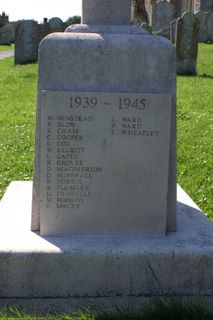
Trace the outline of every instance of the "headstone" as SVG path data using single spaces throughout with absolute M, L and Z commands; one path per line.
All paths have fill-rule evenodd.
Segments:
M 0 44 L 5 45 L 13 43 L 15 39 L 15 25 L 13 23 L 9 23 L 4 26 L 0 28 Z
M 175 44 L 176 34 L 176 27 L 177 19 L 175 19 L 171 22 L 170 27 L 170 41 L 174 44 Z
M 39 43 L 38 30 L 38 24 L 36 21 L 32 20 L 23 20 L 16 25 L 15 34 L 15 64 L 21 64 L 32 63 L 38 60 L 38 47 Z
M 196 74 L 197 59 L 198 49 L 198 42 L 199 22 L 193 12 L 187 12 L 182 15 L 182 17 L 177 20 L 177 28 L 176 41 L 177 63 L 177 74 Z
M 200 10 L 204 11 L 208 11 L 213 12 L 213 0 L 200 0 Z
M 40 47 L 36 146 L 33 197 L 32 230 L 40 230 L 42 235 L 113 235 L 164 235 L 168 231 L 176 230 L 175 129 L 175 80 L 176 76 L 175 51 L 169 41 L 160 37 L 150 36 L 144 29 L 131 25 L 131 0 L 83 0 L 83 24 L 69 27 L 68 32 L 50 35 L 43 40 Z
M 198 42 L 206 42 L 208 37 L 208 29 L 207 24 L 208 16 L 208 12 L 199 11 L 195 13 L 196 18 L 199 22 L 199 27 L 198 38 Z
M 64 30 L 64 24 L 62 20 L 60 18 L 54 17 L 55 18 L 51 18 L 49 21 L 49 24 L 50 32 L 63 32 Z
M 213 43 L 213 12 L 209 12 L 207 16 L 207 41 Z
M 154 31 L 158 31 L 165 28 L 169 28 L 170 26 L 171 21 L 175 18 L 175 8 L 173 4 L 168 3 L 168 2 L 163 0 L 158 3 L 154 5 L 152 5 L 151 24 L 153 32 Z

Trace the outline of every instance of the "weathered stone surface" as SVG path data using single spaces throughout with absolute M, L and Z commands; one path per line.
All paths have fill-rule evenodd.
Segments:
M 213 12 L 213 0 L 200 0 L 200 10 L 204 11 L 208 11 Z
M 101 301 L 100 309 L 109 301 L 110 310 L 115 303 L 116 297 L 120 297 L 119 303 L 133 306 L 142 301 L 146 296 L 160 295 L 196 298 L 203 299 L 208 296 L 210 306 L 212 306 L 213 300 L 213 225 L 200 211 L 190 198 L 179 187 L 177 193 L 177 233 L 168 233 L 167 237 L 115 236 L 102 236 L 44 237 L 30 231 L 30 213 L 32 189 L 31 182 L 13 182 L 2 200 L 0 206 L 0 297 L 21 297 L 32 298 L 43 298 L 41 304 L 45 302 L 47 298 L 71 298 L 69 305 L 75 304 L 75 298 L 78 298 L 78 306 L 86 307 L 97 304 Z
M 83 0 L 82 7 L 83 7 L 82 20 L 82 24 L 95 25 L 130 25 L 131 19 L 131 0 L 123 0 L 122 2 L 119 0 Z
M 66 32 L 79 33 L 98 33 L 103 34 L 101 33 L 114 34 L 119 34 L 138 35 L 147 35 L 148 33 L 146 30 L 135 25 L 130 26 L 132 27 L 121 25 L 117 26 L 105 25 L 96 25 L 78 24 L 73 24 L 75 25 L 71 25 L 64 31 Z
M 175 19 L 171 22 L 170 27 L 170 39 L 173 44 L 175 44 L 176 38 L 176 27 L 177 19 Z
M 51 18 L 48 23 L 49 24 L 50 32 L 63 32 L 65 28 L 64 25 L 63 21 L 59 18 L 57 17 L 53 17 L 55 18 Z
M 198 42 L 206 42 L 208 37 L 208 29 L 207 24 L 208 16 L 208 12 L 199 11 L 195 13 L 196 20 L 197 19 L 199 22 L 199 27 L 198 38 Z
M 199 23 L 195 16 L 192 12 L 187 12 L 181 16 L 177 21 L 177 30 L 176 41 L 177 63 L 177 74 L 196 74 L 197 57 L 198 51 L 198 41 Z
M 11 23 L 9 23 L 4 26 L 0 28 L 0 44 L 10 44 L 14 42 L 15 40 L 15 24 Z
M 174 49 L 167 40 L 157 37 L 147 36 L 145 37 L 132 34 L 93 34 L 66 33 L 49 35 L 41 44 L 40 51 L 39 80 L 38 117 L 38 123 L 37 132 L 41 129 L 40 118 L 40 102 L 41 90 L 75 91 L 78 92 L 84 91 L 89 92 L 115 92 L 138 93 L 153 93 L 170 94 L 175 98 L 175 74 L 176 76 Z M 168 202 L 167 229 L 171 230 L 175 228 L 175 213 L 173 205 L 173 200 L 175 196 L 174 178 L 175 168 L 175 107 L 173 103 L 172 110 L 170 161 L 169 184 L 170 192 Z M 40 144 L 39 135 L 37 135 L 35 163 L 33 215 L 33 228 L 39 228 L 40 200 Z M 136 64 L 135 61 L 140 61 L 140 64 Z M 143 51 L 143 59 L 140 58 Z M 152 55 L 149 54 L 151 49 Z
M 40 208 L 41 192 L 40 188 L 41 170 L 41 142 L 40 138 L 41 122 L 41 96 L 42 90 L 53 91 L 94 92 L 137 94 L 159 94 L 172 96 L 171 125 L 171 132 L 169 145 L 170 153 L 168 187 L 170 191 L 167 200 L 167 205 L 166 230 L 175 230 L 176 220 L 175 196 L 176 190 L 175 176 L 176 166 L 176 146 L 175 142 L 176 138 L 175 121 L 175 80 L 176 76 L 175 67 L 175 53 L 174 49 L 168 41 L 159 37 L 154 37 L 148 36 L 146 31 L 140 28 L 124 25 L 115 26 L 115 25 L 97 25 L 95 21 L 93 25 L 71 26 L 65 34 L 53 34 L 45 38 L 41 43 L 40 52 L 38 96 L 36 148 L 35 161 L 34 188 L 32 223 L 32 228 L 35 230 L 40 228 Z M 106 17 L 98 13 L 98 18 L 101 23 L 104 24 Z M 119 11 L 113 16 L 120 21 L 121 12 Z M 131 3 L 124 2 L 131 8 Z M 127 8 L 124 5 L 124 14 Z M 101 1 L 104 5 L 106 1 Z M 140 33 L 145 35 L 139 36 Z
M 134 234 L 165 235 L 166 231 L 167 202 L 169 163 L 170 124 L 172 100 L 170 96 L 122 93 L 76 92 L 44 91 L 42 95 L 41 116 L 42 121 L 41 148 L 41 235 L 103 234 Z M 108 50 L 105 42 L 105 50 Z
M 38 57 L 38 47 L 39 43 L 38 28 L 38 24 L 36 21 L 30 20 L 23 20 L 16 25 L 15 34 L 15 64 L 20 64 L 31 63 L 37 61 Z
M 159 3 L 152 5 L 151 24 L 153 32 L 154 31 L 158 31 L 164 28 L 169 28 L 170 26 L 171 21 L 175 18 L 175 9 L 174 5 L 169 3 L 166 1 L 160 1 Z

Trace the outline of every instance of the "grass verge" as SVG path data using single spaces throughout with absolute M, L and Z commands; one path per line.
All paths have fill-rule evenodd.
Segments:
M 13 58 L 8 58 L 0 61 L 0 135 L 0 157 L 1 161 L 0 170 L 0 197 L 4 194 L 5 189 L 12 180 L 32 180 L 34 144 L 34 127 L 35 117 L 36 95 L 37 65 L 15 66 L 13 64 Z
M 14 307 L 10 308 L 4 306 L 0 312 L 0 319 L 3 320 L 21 319 L 30 320 L 185 320 L 213 320 L 213 314 L 201 303 L 188 303 L 184 302 L 177 298 L 163 299 L 158 298 L 150 301 L 150 303 L 145 305 L 137 312 L 130 308 L 128 311 L 116 306 L 114 312 L 102 312 L 97 315 L 91 311 L 79 311 L 74 315 L 64 314 L 60 314 L 51 310 L 44 315 L 39 314 L 39 312 L 29 315 L 27 312 L 21 311 Z
M 178 76 L 177 81 L 177 126 L 178 148 L 178 182 L 213 222 L 213 154 L 212 150 L 213 142 L 213 57 L 213 45 L 204 44 L 200 44 L 198 61 L 197 76 Z
M 0 52 L 5 51 L 12 50 L 10 51 L 14 50 L 14 44 L 10 45 L 0 45 Z

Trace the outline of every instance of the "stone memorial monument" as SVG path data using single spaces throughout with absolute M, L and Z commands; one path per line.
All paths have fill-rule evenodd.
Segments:
M 34 231 L 40 229 L 42 235 L 105 234 L 132 234 L 165 235 L 167 231 L 174 231 L 176 227 L 175 134 L 175 66 L 174 50 L 170 43 L 161 39 L 148 37 L 144 42 L 144 29 L 130 26 L 131 0 L 122 1 L 122 11 L 120 0 L 103 1 L 85 0 L 83 4 L 83 25 L 70 27 L 64 35 L 50 35 L 41 43 L 40 52 L 37 134 L 35 166 L 33 212 L 32 227 Z M 149 48 L 153 50 L 150 60 Z M 139 58 L 143 51 L 143 61 Z
M 0 302 L 14 305 L 29 306 L 32 297 L 34 307 L 54 305 L 66 312 L 89 306 L 102 311 L 106 308 L 111 311 L 115 306 L 140 308 L 149 296 L 171 296 L 188 297 L 193 301 L 198 295 L 211 305 L 213 298 L 213 226 L 182 189 L 178 186 L 176 202 L 176 130 L 175 126 L 176 84 L 176 68 L 175 49 L 168 39 L 149 35 L 145 29 L 131 25 L 131 0 L 83 0 L 83 10 L 82 25 L 71 25 L 64 33 L 53 33 L 41 41 L 39 52 L 39 65 L 34 179 L 32 200 L 32 182 L 12 182 L 0 203 Z M 176 206 L 177 210 L 177 230 L 176 225 Z

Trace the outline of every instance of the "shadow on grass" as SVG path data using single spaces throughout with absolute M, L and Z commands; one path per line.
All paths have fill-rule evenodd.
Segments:
M 195 303 L 184 302 L 179 298 L 167 298 L 169 299 L 161 298 L 151 299 L 150 302 L 142 307 L 141 310 L 136 312 L 133 310 L 126 311 L 119 308 L 116 313 L 106 313 L 102 315 L 96 317 L 95 320 L 181 320 L 185 319 L 190 320 L 213 320 L 213 314 L 207 310 L 203 303 L 199 302 Z
M 179 298 L 170 298 L 158 298 L 152 299 L 140 309 L 137 306 L 137 311 L 130 307 L 128 311 L 119 307 L 114 307 L 114 312 L 102 312 L 97 315 L 89 310 L 85 310 L 77 312 L 73 315 L 57 313 L 53 311 L 47 312 L 47 315 L 39 315 L 39 313 L 34 313 L 34 315 L 29 315 L 23 311 L 19 311 L 16 307 L 8 308 L 10 307 L 4 307 L 0 312 L 0 319 L 5 320 L 15 320 L 19 319 L 32 320 L 97 320 L 213 320 L 213 313 L 207 310 L 207 309 L 202 302 L 193 303 L 185 302 Z
M 212 75 L 208 75 L 204 73 L 202 74 L 197 74 L 197 76 L 202 78 L 213 79 L 213 76 Z
M 200 78 L 213 79 L 213 76 L 211 75 L 209 75 L 205 73 L 197 74 L 197 73 L 195 74 L 178 74 L 176 75 L 182 77 L 195 78 L 197 77 Z

